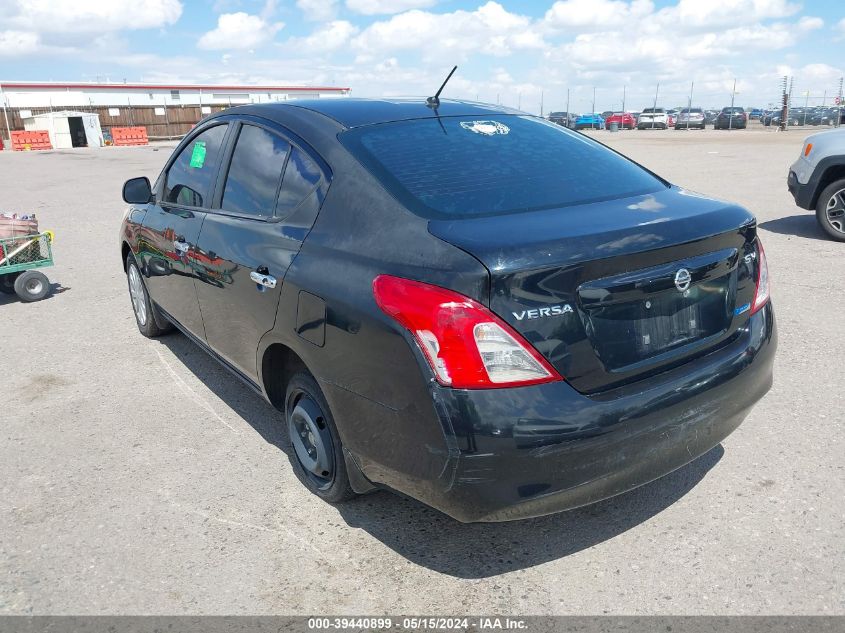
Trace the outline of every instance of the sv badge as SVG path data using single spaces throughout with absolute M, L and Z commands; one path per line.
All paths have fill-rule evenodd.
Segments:
M 561 305 L 556 305 L 534 309 L 531 309 L 520 312 L 512 312 L 513 315 L 519 322 L 525 319 L 530 320 L 555 316 L 560 316 L 569 313 L 573 313 L 573 308 L 568 304 L 563 304 Z

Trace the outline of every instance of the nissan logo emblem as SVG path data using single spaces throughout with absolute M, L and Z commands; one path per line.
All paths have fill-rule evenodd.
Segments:
M 674 278 L 674 282 L 677 289 L 681 292 L 685 292 L 689 287 L 692 279 L 689 271 L 684 268 L 680 268 L 676 273 Z

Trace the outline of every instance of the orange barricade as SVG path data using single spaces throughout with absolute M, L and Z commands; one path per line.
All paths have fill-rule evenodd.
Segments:
M 47 131 L 37 130 L 35 131 L 15 131 L 11 132 L 12 151 L 43 150 L 48 150 L 53 148 Z
M 112 139 L 115 146 L 124 146 L 145 145 L 149 145 L 146 128 L 140 127 L 115 127 L 111 128 Z

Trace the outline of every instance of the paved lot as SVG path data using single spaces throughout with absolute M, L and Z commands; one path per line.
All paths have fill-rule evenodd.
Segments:
M 825 240 L 812 215 L 795 207 L 785 188 L 786 168 L 800 150 L 802 133 L 722 132 L 597 132 L 596 136 L 680 185 L 744 204 L 757 214 L 769 259 L 781 339 L 774 387 L 739 430 L 713 451 L 679 472 L 624 496 L 579 511 L 512 524 L 462 525 L 413 502 L 382 492 L 336 508 L 306 493 L 293 474 L 280 444 L 280 416 L 179 334 L 149 342 L 136 331 L 121 269 L 117 238 L 122 211 L 120 184 L 132 175 L 156 176 L 169 148 L 117 148 L 22 154 L 0 153 L 0 210 L 38 211 L 42 227 L 55 230 L 56 267 L 47 271 L 57 287 L 49 300 L 28 305 L 0 294 L 0 356 L 3 396 L 0 452 L 0 613 L 71 614 L 411 613 L 616 614 L 784 614 L 845 613 L 845 501 L 843 276 L 845 245 Z

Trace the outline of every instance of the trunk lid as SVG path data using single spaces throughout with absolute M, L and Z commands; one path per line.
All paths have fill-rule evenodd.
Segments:
M 730 341 L 747 318 L 755 287 L 754 267 L 756 227 L 754 217 L 743 208 L 671 187 L 654 194 L 554 209 L 490 217 L 430 221 L 429 232 L 477 257 L 490 271 L 490 308 L 534 345 L 575 389 L 585 393 L 599 392 L 682 364 Z

